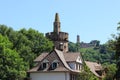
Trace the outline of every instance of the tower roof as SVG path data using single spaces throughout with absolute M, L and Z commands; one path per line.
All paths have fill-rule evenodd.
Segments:
M 60 22 L 60 21 L 58 13 L 56 13 L 55 18 L 55 22 Z

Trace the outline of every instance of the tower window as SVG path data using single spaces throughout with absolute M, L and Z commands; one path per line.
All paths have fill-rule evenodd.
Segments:
M 63 43 L 60 43 L 59 46 L 60 50 L 63 50 Z

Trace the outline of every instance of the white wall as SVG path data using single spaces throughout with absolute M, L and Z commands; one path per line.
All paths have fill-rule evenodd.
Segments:
M 69 74 L 69 73 L 60 72 L 62 73 L 52 72 L 54 73 L 48 72 L 50 73 L 30 73 L 30 76 L 31 80 L 70 80 L 69 77 L 70 79 Z

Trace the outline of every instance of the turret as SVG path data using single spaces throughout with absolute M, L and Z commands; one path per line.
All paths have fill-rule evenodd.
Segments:
M 59 34 L 60 30 L 60 21 L 58 13 L 55 14 L 55 20 L 53 25 L 54 27 L 53 31 L 54 29 L 53 33 L 54 32 L 58 34 Z
M 80 43 L 80 37 L 81 36 L 77 35 L 77 43 Z
M 56 49 L 60 50 L 64 52 L 68 52 L 68 33 L 64 32 L 61 32 L 60 29 L 60 21 L 58 13 L 56 13 L 55 16 L 55 20 L 53 24 L 53 32 L 46 33 L 46 37 L 53 41 L 54 45 L 56 48 Z
M 80 37 L 81 36 L 77 35 L 77 39 L 76 46 L 78 52 L 80 48 Z

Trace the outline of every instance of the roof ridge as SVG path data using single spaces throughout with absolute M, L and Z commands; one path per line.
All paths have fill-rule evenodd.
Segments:
M 58 56 L 62 62 L 63 64 L 68 70 L 73 71 L 68 65 L 69 64 L 67 64 L 62 51 L 55 49 L 56 52 Z

